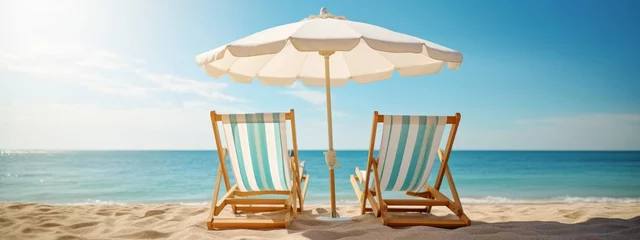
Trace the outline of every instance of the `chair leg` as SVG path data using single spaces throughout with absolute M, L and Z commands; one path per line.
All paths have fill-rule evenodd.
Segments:
M 310 182 L 310 175 L 308 174 L 304 175 L 303 174 L 304 184 L 302 188 L 299 200 L 299 205 L 298 212 L 302 212 L 304 209 L 304 203 L 309 182 Z
M 208 216 L 207 221 L 208 223 L 212 222 L 214 216 L 217 215 L 217 200 L 219 192 L 222 179 L 222 174 L 221 167 L 219 164 L 219 169 L 217 174 L 216 181 L 214 189 L 210 208 L 210 212 Z
M 372 211 L 376 217 L 379 217 L 380 211 L 379 203 L 374 198 L 371 193 L 367 193 L 365 194 L 364 192 L 360 187 L 361 184 L 363 184 L 361 180 L 363 179 L 358 169 L 356 169 L 356 176 L 352 175 L 350 177 L 350 181 L 351 179 L 352 186 L 356 195 L 360 201 L 365 201 L 365 212 L 368 210 Z M 366 201 L 368 201 L 371 206 L 371 210 L 366 208 Z

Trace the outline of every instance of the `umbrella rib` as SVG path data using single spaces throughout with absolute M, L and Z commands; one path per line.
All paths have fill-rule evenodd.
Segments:
M 376 49 L 373 50 L 377 52 L 376 53 L 380 55 L 392 65 L 393 67 L 392 71 L 400 73 L 399 72 L 401 69 L 413 67 L 431 65 L 429 64 L 419 64 L 407 67 L 399 67 L 396 65 L 383 54 L 381 54 L 385 51 L 374 50 Z M 432 59 L 440 62 L 440 64 L 443 64 L 447 61 L 443 61 L 438 59 L 431 58 L 430 56 L 420 53 L 417 54 L 422 55 L 423 55 Z M 441 69 L 443 65 L 442 65 L 438 68 Z M 384 53 L 388 53 L 390 52 L 386 52 Z
M 392 71 L 396 71 L 398 69 L 396 65 L 391 61 L 383 54 L 382 53 L 381 51 L 377 50 L 374 49 L 375 52 L 379 55 L 383 57 L 386 61 L 390 63 L 393 67 Z
M 372 49 L 377 54 L 383 57 L 389 64 L 393 66 L 392 70 L 391 68 L 392 73 L 397 70 L 397 69 L 396 65 L 387 58 L 386 57 L 385 55 L 381 54 L 381 51 L 373 49 L 365 42 L 367 41 L 361 40 L 364 41 L 366 45 Z M 368 74 L 369 75 L 371 75 L 382 72 L 387 72 L 385 71 L 381 71 L 377 72 Z M 388 80 L 388 78 L 386 79 L 381 79 L 378 81 L 384 80 Z
M 340 55 L 345 66 L 345 68 L 347 71 L 347 78 L 348 80 L 352 80 L 353 76 L 352 76 L 350 68 L 349 70 L 349 65 L 348 65 L 342 52 L 340 52 Z
M 396 70 L 396 67 L 394 63 L 390 61 L 390 60 L 380 53 L 382 51 L 377 50 L 370 46 L 366 40 L 365 41 L 365 36 L 361 35 L 360 36 L 360 42 L 364 42 L 367 46 L 378 54 L 382 56 L 385 60 L 393 66 L 392 71 L 391 69 L 392 72 Z M 353 80 L 353 77 L 349 68 L 345 60 L 345 64 L 347 67 L 348 72 L 349 70 L 349 78 L 347 79 Z M 344 24 L 348 27 L 353 31 L 355 32 L 359 32 L 360 31 L 356 31 L 351 25 L 347 24 Z M 344 57 L 343 55 L 343 59 L 344 61 Z
M 301 76 L 300 75 L 302 70 L 303 70 L 309 55 L 309 54 L 313 54 L 311 53 L 306 53 L 304 57 L 302 66 L 299 68 L 296 74 L 296 81 L 299 80 L 302 82 L 301 80 Z
M 262 70 L 271 60 L 276 54 L 271 54 L 273 55 L 269 57 L 262 66 L 258 68 L 258 70 L 252 75 L 254 76 L 249 76 L 252 78 L 252 82 L 255 79 L 257 79 L 257 77 Z M 248 75 L 241 74 L 232 72 L 231 69 L 240 59 L 239 57 L 238 60 L 234 61 L 235 62 L 231 65 L 230 66 L 228 71 L 225 71 L 229 74 L 232 73 L 234 74 L 248 76 Z M 260 81 L 259 78 L 258 81 Z

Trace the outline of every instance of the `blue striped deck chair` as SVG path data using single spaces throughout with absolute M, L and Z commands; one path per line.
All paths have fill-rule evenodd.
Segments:
M 405 226 L 422 225 L 447 228 L 456 228 L 470 225 L 471 221 L 464 213 L 448 164 L 449 158 L 461 116 L 458 112 L 453 116 L 417 116 L 395 115 L 379 115 L 376 110 L 374 117 L 369 151 L 366 170 L 362 171 L 356 167 L 355 174 L 350 177 L 352 185 L 361 205 L 361 214 L 371 211 L 386 225 L 393 226 Z M 433 218 L 421 213 L 430 213 L 432 206 L 444 206 L 448 208 L 456 215 L 457 219 Z M 383 191 L 403 191 L 414 199 L 383 199 Z M 380 148 L 378 152 L 378 156 L 374 158 L 374 148 L 377 127 L 379 123 L 383 124 Z M 427 183 L 437 156 L 440 160 L 440 167 L 436 177 L 434 187 Z M 439 191 L 445 174 L 453 197 L 453 201 Z M 444 130 L 447 124 L 452 125 L 444 152 L 439 146 L 443 136 Z M 421 214 L 395 217 L 389 212 L 416 212 Z M 368 201 L 372 208 L 365 207 Z
M 207 219 L 207 225 L 209 229 L 247 228 L 286 228 L 302 209 L 310 176 L 304 172 L 304 162 L 300 163 L 298 157 L 294 112 L 293 108 L 290 112 L 276 113 L 228 114 L 218 114 L 212 110 L 210 114 L 219 160 L 219 165 L 210 213 Z M 234 214 L 245 215 L 228 218 L 216 217 L 229 204 Z M 287 120 L 290 120 L 292 143 L 293 147 L 292 151 L 288 151 L 287 139 Z M 218 200 L 218 193 L 223 180 L 227 193 Z M 231 170 L 235 183 L 232 187 L 228 174 L 228 166 Z M 220 137 L 220 131 L 224 132 L 226 147 L 223 147 Z M 268 213 L 259 216 L 255 213 Z M 276 195 L 284 195 L 277 199 Z M 275 214 L 277 211 L 284 214 Z M 221 122 L 221 130 L 218 122 Z

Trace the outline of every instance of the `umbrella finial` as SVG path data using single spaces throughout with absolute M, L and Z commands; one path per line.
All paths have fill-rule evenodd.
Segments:
M 347 19 L 343 16 L 336 16 L 332 14 L 328 13 L 327 9 L 324 7 L 323 6 L 320 10 L 320 11 L 319 15 L 311 15 L 308 17 L 302 20 L 302 21 L 314 19 L 336 19 L 345 20 Z

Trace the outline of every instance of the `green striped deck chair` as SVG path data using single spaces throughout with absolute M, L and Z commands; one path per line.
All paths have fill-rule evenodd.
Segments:
M 211 118 L 219 160 L 219 166 L 210 213 L 207 222 L 208 229 L 242 228 L 277 228 L 288 227 L 289 223 L 303 208 L 304 199 L 310 176 L 304 172 L 304 162 L 299 163 L 296 136 L 294 110 L 284 113 L 221 114 L 211 111 Z M 229 204 L 233 213 L 248 215 L 243 217 L 227 218 L 216 217 Z M 288 152 L 287 119 L 290 123 L 293 149 Z M 218 200 L 218 192 L 224 182 L 227 193 Z M 228 174 L 229 167 L 236 183 L 232 186 Z M 226 148 L 222 144 L 220 138 L 220 130 L 224 133 Z M 274 195 L 284 195 L 285 198 L 275 198 Z
M 453 116 L 418 116 L 396 115 L 380 115 L 375 111 L 370 146 L 366 170 L 362 171 L 356 167 L 355 175 L 351 175 L 351 180 L 354 190 L 360 201 L 362 214 L 368 211 L 373 212 L 385 225 L 398 226 L 422 225 L 451 228 L 468 226 L 472 223 L 464 213 L 448 165 L 448 161 L 461 117 L 458 112 Z M 431 218 L 428 214 L 433 206 L 444 206 L 448 208 L 456 215 L 456 219 Z M 382 194 L 386 191 L 403 191 L 408 195 L 413 196 L 413 199 L 384 199 Z M 374 147 L 377 127 L 380 122 L 383 126 L 378 157 L 374 157 Z M 440 168 L 437 173 L 434 186 L 427 184 L 437 157 L 440 161 Z M 445 175 L 454 200 L 452 200 L 440 192 L 440 187 Z M 447 124 L 452 125 L 444 152 L 439 146 Z M 389 212 L 415 212 L 422 213 L 397 217 Z M 366 207 L 368 201 L 371 208 Z

